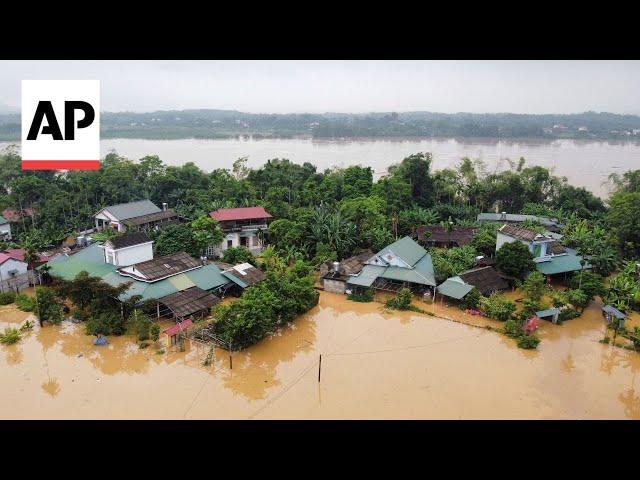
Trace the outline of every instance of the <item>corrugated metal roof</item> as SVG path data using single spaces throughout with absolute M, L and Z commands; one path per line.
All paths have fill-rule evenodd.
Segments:
M 133 232 L 135 233 L 124 234 L 126 235 L 117 236 L 107 240 L 105 244 L 109 244 L 115 249 L 119 249 L 133 246 L 150 242 L 152 241 L 145 232 Z
M 365 265 L 361 271 L 357 276 L 350 277 L 347 281 L 348 284 L 359 285 L 359 286 L 370 287 L 373 283 L 384 271 L 386 267 L 371 265 Z
M 211 264 L 152 283 L 140 281 L 120 275 L 113 265 L 104 263 L 103 254 L 101 247 L 96 243 L 71 256 L 60 256 L 47 263 L 51 267 L 50 274 L 68 280 L 72 280 L 83 270 L 88 272 L 92 276 L 97 276 L 110 285 L 115 286 L 130 282 L 132 286 L 121 296 L 121 300 L 126 300 L 135 295 L 140 295 L 143 301 L 153 299 L 157 299 L 191 287 L 196 286 L 204 290 L 210 290 L 230 282 L 222 275 L 220 270 L 216 265 Z
M 178 220 L 178 216 L 173 209 L 168 209 L 168 210 L 139 216 L 131 218 L 125 221 L 125 225 L 130 226 L 139 226 L 144 224 L 158 221 L 171 219 Z
M 416 230 L 416 235 L 419 240 L 426 243 L 454 243 L 460 246 L 468 245 L 472 241 L 476 231 L 475 227 L 454 226 L 453 230 L 450 231 L 445 227 L 437 225 L 432 225 L 430 226 L 419 226 Z
M 509 214 L 503 215 L 500 213 L 481 213 L 477 215 L 477 221 L 488 221 L 499 222 L 503 221 L 520 223 L 528 220 L 537 222 L 545 226 L 561 226 L 556 219 L 542 216 L 519 214 Z
M 384 254 L 390 251 L 399 257 L 410 266 L 413 266 L 427 253 L 425 249 L 408 236 L 405 236 L 385 248 L 378 253 L 378 256 L 384 256 Z
M 583 268 L 580 264 L 581 257 L 575 255 L 567 254 L 565 255 L 551 256 L 545 261 L 536 262 L 536 269 L 545 275 L 551 275 L 568 272 L 578 271 Z M 588 269 L 592 267 L 588 263 L 584 265 L 584 269 Z
M 350 284 L 364 286 L 368 287 L 372 285 L 376 278 L 380 277 L 392 280 L 403 281 L 425 285 L 436 286 L 433 264 L 431 257 L 426 250 L 409 237 L 403 237 L 392 244 L 386 247 L 377 254 L 377 257 L 384 257 L 386 253 L 391 252 L 400 258 L 412 268 L 406 268 L 397 266 L 375 265 L 365 265 L 360 273 L 356 276 L 350 277 L 346 282 Z
M 388 266 L 379 276 L 386 279 L 409 282 L 424 285 L 436 286 L 436 284 L 430 255 L 427 254 L 417 263 L 413 269 L 404 268 L 395 266 Z
M 441 294 L 458 300 L 461 299 L 471 291 L 474 287 L 471 285 L 467 284 L 459 277 L 450 277 L 437 287 L 437 291 Z
M 539 318 L 551 317 L 560 313 L 560 310 L 557 308 L 549 308 L 551 309 L 547 309 L 540 311 L 535 312 L 536 316 Z
M 614 307 L 611 305 L 607 305 L 603 307 L 602 308 L 603 312 L 616 316 L 618 319 L 622 319 L 626 318 L 627 315 Z
M 262 206 L 253 206 L 255 207 L 233 208 L 224 208 L 208 213 L 211 217 L 219 221 L 226 221 L 243 220 L 256 219 L 273 218 Z
M 103 210 L 107 210 L 112 215 L 119 221 L 150 214 L 161 212 L 161 209 L 159 208 L 149 200 L 145 199 L 139 201 L 120 204 L 105 207 Z
M 184 274 L 190 278 L 193 283 L 204 290 L 211 290 L 226 284 L 230 281 L 223 276 L 221 270 L 214 264 L 210 264 L 201 268 L 190 271 Z
M 193 287 L 188 289 L 179 291 L 173 294 L 164 297 L 159 301 L 170 309 L 173 314 L 176 318 L 189 316 L 198 312 L 209 310 L 214 305 L 220 301 L 218 297 L 197 287 Z

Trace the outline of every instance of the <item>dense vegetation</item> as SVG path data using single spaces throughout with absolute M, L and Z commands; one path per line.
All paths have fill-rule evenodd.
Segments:
M 219 305 L 214 308 L 213 314 L 215 318 L 213 325 L 214 330 L 232 350 L 238 350 L 256 343 L 266 335 L 291 322 L 299 315 L 304 313 L 317 304 L 320 295 L 314 288 L 315 279 L 310 275 L 310 268 L 298 260 L 291 267 L 282 262 L 277 262 L 273 267 L 267 268 L 265 280 L 245 290 L 240 298 L 228 305 Z
M 114 113 L 104 112 L 101 116 L 101 138 L 138 138 L 161 139 L 196 138 L 223 138 L 244 135 L 253 135 L 257 137 L 289 137 L 302 135 L 320 137 L 472 137 L 530 138 L 628 138 L 627 132 L 640 129 L 640 116 L 590 112 L 576 114 L 559 115 L 553 114 L 544 115 L 499 113 L 493 114 L 414 112 L 397 113 L 391 112 L 353 114 L 324 113 L 320 114 L 253 114 L 234 111 L 212 110 L 184 110 L 141 113 L 125 112 Z M 0 119 L 0 140 L 18 140 L 20 136 L 20 114 L 1 114 Z
M 57 172 L 21 172 L 19 155 L 9 149 L 0 156 L 0 207 L 32 212 L 12 225 L 21 245 L 34 249 L 56 244 L 73 232 L 92 226 L 92 216 L 101 206 L 147 198 L 158 204 L 166 201 L 187 221 L 156 234 L 156 254 L 184 250 L 195 256 L 201 254 L 206 244 L 221 239 L 218 225 L 206 215 L 215 208 L 263 205 L 274 217 L 267 232 L 261 233 L 268 245 L 260 260 L 266 270 L 281 262 L 307 269 L 329 260 L 343 259 L 365 249 L 378 250 L 423 224 L 474 225 L 480 230 L 470 246 L 443 251 L 431 250 L 439 281 L 472 266 L 476 255 L 495 255 L 496 224 L 477 225 L 475 216 L 483 210 L 556 216 L 564 225 L 564 243 L 586 257 L 594 269 L 573 278 L 570 292 L 555 302 L 572 306 L 568 316 L 599 294 L 622 309 L 638 308 L 640 301 L 638 278 L 633 272 L 640 253 L 640 172 L 633 171 L 611 178 L 613 192 L 608 205 L 582 187 L 574 187 L 541 166 L 528 167 L 524 159 L 511 163 L 509 169 L 501 172 L 487 172 L 482 162 L 463 158 L 455 168 L 433 171 L 430 153 L 414 153 L 388 169 L 387 174 L 375 182 L 371 167 L 355 166 L 318 172 L 313 164 L 296 164 L 284 159 L 271 159 L 258 169 L 246 168 L 246 158 L 237 159 L 232 168 L 204 172 L 191 162 L 179 167 L 165 166 L 157 156 L 148 156 L 134 162 L 113 152 L 106 156 L 99 171 Z M 252 325 L 239 337 L 236 320 L 271 295 L 275 282 L 272 278 L 223 316 L 220 331 L 241 346 L 288 321 L 289 313 L 265 309 L 267 324 Z M 81 291 L 68 290 L 60 295 L 69 299 L 79 294 L 76 313 L 88 320 L 92 331 L 125 332 L 127 325 L 104 311 L 113 309 L 104 298 L 106 309 L 90 305 Z M 497 253 L 498 267 L 523 282 L 534 268 L 527 251 L 510 243 Z M 499 299 L 473 298 L 470 304 L 505 320 L 514 313 Z M 243 248 L 230 250 L 224 260 L 234 263 L 251 259 Z M 605 288 L 601 279 L 617 272 Z M 526 227 L 542 232 L 542 226 L 531 222 Z M 306 282 L 306 275 L 299 275 L 299 282 Z M 539 303 L 532 297 L 529 308 Z M 267 302 L 259 308 L 272 309 Z M 302 307 L 293 305 L 292 313 Z
M 10 149 L 0 155 L 0 207 L 27 212 L 12 228 L 20 243 L 31 251 L 53 245 L 77 231 L 93 227 L 92 215 L 102 206 L 148 198 L 157 204 L 168 202 L 187 222 L 167 229 L 155 236 L 157 254 L 171 253 L 182 249 L 195 256 L 201 254 L 206 244 L 219 240 L 221 233 L 214 221 L 207 218 L 207 213 L 217 208 L 262 204 L 274 217 L 265 239 L 277 253 L 289 259 L 303 259 L 316 265 L 323 261 L 343 258 L 361 249 L 378 250 L 398 237 L 411 234 L 416 226 L 424 224 L 473 225 L 478 212 L 495 210 L 558 216 L 566 225 L 567 245 L 590 257 L 597 272 L 606 275 L 615 270 L 622 259 L 634 259 L 640 255 L 640 226 L 638 222 L 638 181 L 633 172 L 611 180 L 616 189 L 607 208 L 603 201 L 583 188 L 573 186 L 539 166 L 527 167 L 523 158 L 503 172 L 487 172 L 482 162 L 463 158 L 457 168 L 433 171 L 431 154 L 415 153 L 388 169 L 388 174 L 374 183 L 371 167 L 356 166 L 319 172 L 309 163 L 299 165 L 284 159 L 271 159 L 259 169 L 246 168 L 246 159 L 239 159 L 231 168 L 204 172 L 191 162 L 179 167 L 165 166 L 157 156 L 147 156 L 135 162 L 124 158 L 113 152 L 107 155 L 99 171 L 73 171 L 65 174 L 43 171 L 22 172 L 17 152 Z M 483 225 L 470 248 L 433 256 L 439 270 L 448 274 L 469 265 L 472 253 L 494 255 L 496 225 Z

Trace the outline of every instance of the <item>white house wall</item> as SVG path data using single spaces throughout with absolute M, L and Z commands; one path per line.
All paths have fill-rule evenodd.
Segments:
M 110 249 L 105 246 L 105 262 L 109 258 L 109 254 L 113 252 L 114 258 L 113 264 L 120 267 L 127 266 L 153 259 L 153 253 L 152 242 L 137 245 L 116 250 Z
M 512 243 L 520 240 L 504 234 L 500 232 L 497 232 L 496 245 L 496 251 L 498 251 L 504 244 L 508 243 Z M 528 246 L 529 245 L 526 241 L 522 241 L 520 242 Z
M 23 262 L 13 259 L 9 259 L 0 266 L 0 275 L 2 280 L 5 281 L 12 276 L 8 273 L 12 270 L 17 270 L 16 276 L 21 275 L 26 275 L 28 267 L 27 263 Z
M 112 215 L 108 210 L 102 210 L 99 212 L 94 217 L 96 220 L 96 227 L 100 226 L 97 221 L 98 220 L 102 220 L 111 224 L 116 228 L 118 232 L 124 232 L 126 229 L 117 218 Z

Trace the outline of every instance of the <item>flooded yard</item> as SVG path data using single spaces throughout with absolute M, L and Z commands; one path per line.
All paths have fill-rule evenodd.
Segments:
M 182 352 L 155 353 L 160 346 L 140 350 L 132 337 L 109 337 L 110 345 L 96 348 L 82 326 L 67 322 L 59 326 L 36 327 L 13 346 L 0 346 L 0 419 L 101 419 L 328 418 L 420 419 L 549 418 L 640 419 L 640 353 L 598 343 L 605 331 L 598 304 L 592 303 L 581 318 L 558 325 L 542 322 L 539 349 L 531 351 L 518 349 L 512 339 L 482 327 L 501 325 L 436 303 L 422 308 L 457 321 L 409 312 L 385 312 L 379 303 L 354 303 L 342 296 L 322 292 L 319 305 L 278 334 L 241 353 L 234 353 L 231 370 L 228 351 L 216 350 L 212 366 L 201 366 L 209 348 L 193 342 Z M 0 328 L 19 325 L 31 315 L 16 310 L 14 306 L 0 307 Z M 321 383 L 317 383 L 319 355 L 322 354 Z

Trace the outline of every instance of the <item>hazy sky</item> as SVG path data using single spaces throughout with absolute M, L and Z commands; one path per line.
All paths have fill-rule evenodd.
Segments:
M 259 113 L 405 111 L 423 110 L 442 112 L 574 113 L 588 110 L 640 114 L 640 61 L 0 61 L 0 106 L 20 107 L 20 80 L 25 79 L 100 79 L 102 111 L 146 111 L 195 108 L 229 109 Z

